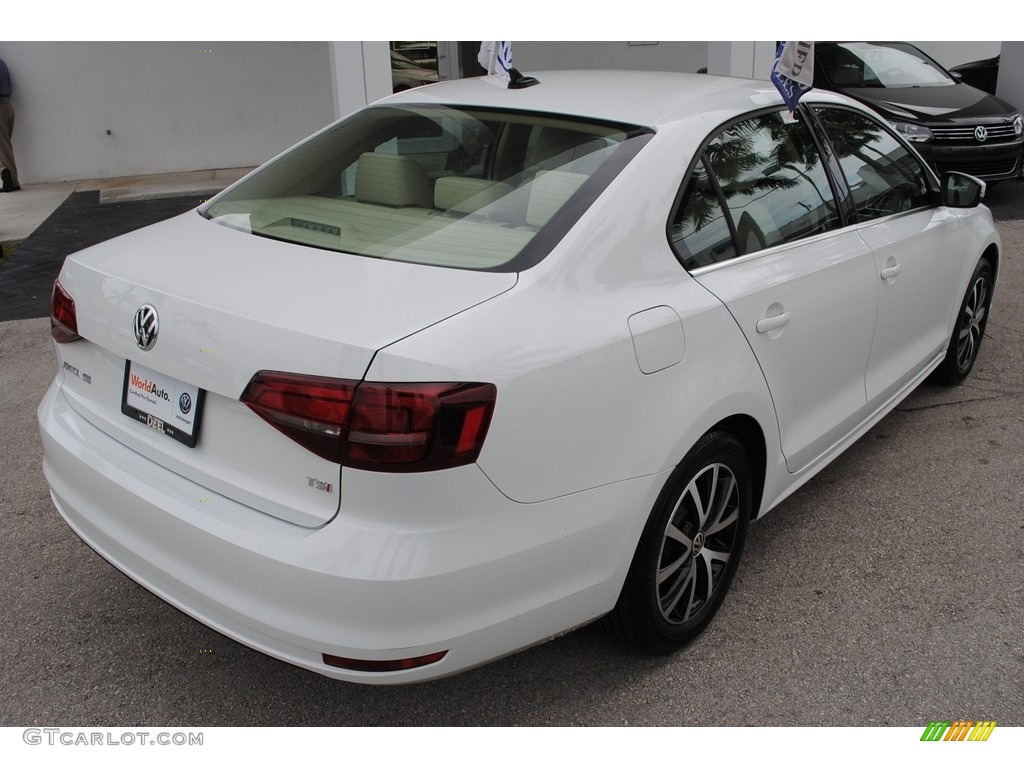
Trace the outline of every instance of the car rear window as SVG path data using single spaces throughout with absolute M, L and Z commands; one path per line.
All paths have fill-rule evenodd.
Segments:
M 457 268 L 494 271 L 516 271 L 537 263 L 643 144 L 650 132 L 637 126 L 574 119 L 556 115 L 469 108 L 406 105 L 370 107 L 308 139 L 205 206 L 200 213 L 215 222 L 253 234 L 308 246 L 372 257 Z

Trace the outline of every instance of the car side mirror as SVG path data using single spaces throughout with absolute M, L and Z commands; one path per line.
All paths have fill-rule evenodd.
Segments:
M 987 183 L 975 177 L 961 172 L 951 171 L 943 174 L 942 185 L 942 204 L 949 207 L 958 208 L 971 208 L 977 206 L 984 197 Z

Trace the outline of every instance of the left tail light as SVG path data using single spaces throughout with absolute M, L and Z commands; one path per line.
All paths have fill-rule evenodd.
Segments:
M 63 288 L 58 280 L 54 281 L 50 302 L 51 334 L 58 343 L 66 343 L 75 341 L 82 338 L 78 332 L 75 302 Z
M 240 400 L 278 430 L 319 456 L 349 467 L 386 472 L 423 472 L 475 463 L 483 445 L 496 401 L 496 388 L 490 383 L 387 383 L 365 382 L 262 370 L 252 378 Z

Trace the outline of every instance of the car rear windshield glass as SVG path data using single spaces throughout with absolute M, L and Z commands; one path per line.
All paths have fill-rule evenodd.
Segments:
M 954 85 L 953 81 L 942 68 L 913 46 L 898 43 L 886 44 L 876 44 L 864 42 L 819 44 L 815 46 L 816 66 L 822 70 L 832 85 L 838 88 L 865 87 L 891 88 Z
M 316 135 L 265 166 L 202 209 L 201 214 L 225 226 L 297 244 L 379 258 L 466 269 L 513 271 L 536 263 L 578 217 L 643 143 L 644 129 L 535 113 L 506 112 L 483 109 L 404 105 L 368 108 Z

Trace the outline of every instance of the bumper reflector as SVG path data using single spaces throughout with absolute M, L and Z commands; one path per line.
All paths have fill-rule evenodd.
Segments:
M 346 658 L 322 653 L 324 664 L 350 670 L 368 672 L 387 672 L 413 669 L 431 664 L 441 660 L 449 652 L 446 650 L 412 658 L 385 660 L 370 660 Z

